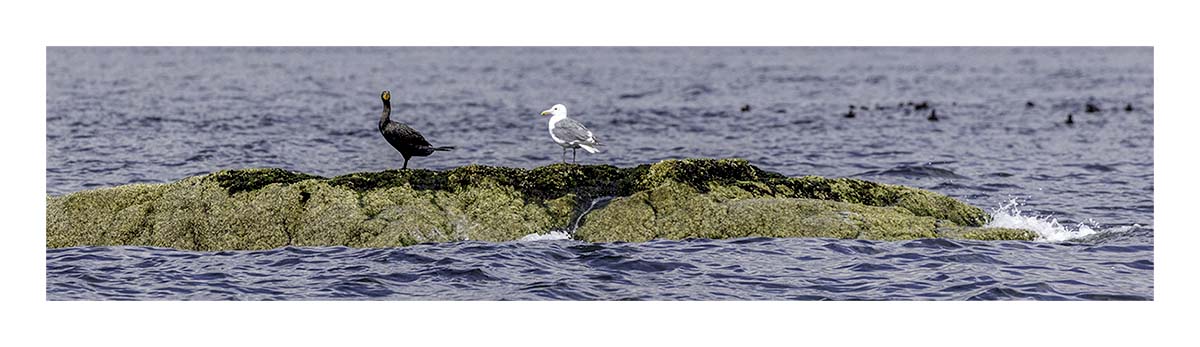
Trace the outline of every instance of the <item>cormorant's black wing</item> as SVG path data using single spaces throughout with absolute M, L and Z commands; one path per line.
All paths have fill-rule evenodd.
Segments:
M 414 129 L 402 123 L 393 121 L 386 124 L 382 132 L 387 140 L 394 145 L 399 145 L 401 144 L 413 147 L 430 147 L 431 145 L 421 134 Z

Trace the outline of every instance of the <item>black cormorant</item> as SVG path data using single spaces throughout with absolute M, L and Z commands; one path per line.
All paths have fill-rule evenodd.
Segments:
M 427 156 L 431 154 L 435 151 L 450 151 L 456 147 L 451 146 L 433 147 L 422 135 L 412 128 L 407 125 L 390 119 L 391 110 L 390 97 L 390 92 L 386 90 L 382 92 L 381 97 L 384 107 L 379 124 L 379 131 L 389 144 L 402 154 L 404 161 L 403 169 L 407 169 L 407 164 L 410 158 L 414 156 Z

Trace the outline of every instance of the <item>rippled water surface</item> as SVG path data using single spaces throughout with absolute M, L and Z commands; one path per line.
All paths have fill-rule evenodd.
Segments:
M 628 166 L 683 157 L 743 157 L 762 168 L 786 174 L 853 177 L 932 189 L 993 211 L 996 225 L 1036 229 L 1043 239 L 1032 242 L 868 241 L 811 239 L 692 240 L 590 245 L 546 233 L 507 243 L 460 242 L 393 249 L 293 248 L 266 251 L 209 253 L 134 247 L 94 247 L 47 250 L 47 291 L 49 299 L 607 299 L 1153 299 L 1153 51 L 1148 48 L 51 48 L 47 50 L 47 192 L 52 195 L 135 182 L 164 182 L 226 168 L 277 167 L 329 176 L 399 167 L 403 160 L 376 133 L 380 90 L 391 89 L 397 118 L 414 126 L 436 145 L 456 145 L 460 150 L 412 160 L 412 167 L 443 169 L 469 164 L 533 167 L 556 162 L 561 150 L 549 140 L 541 110 L 562 102 L 607 145 L 601 154 L 580 154 L 580 163 Z M 854 105 L 855 118 L 842 116 Z M 926 120 L 934 109 L 939 121 Z
M 962 300 L 1017 299 L 1067 300 L 1071 299 L 1126 300 L 1146 299 L 1151 289 L 1143 277 L 1153 269 L 1153 262 L 1138 255 L 1151 250 L 1149 246 L 1087 246 L 998 242 L 968 242 L 931 239 L 900 242 L 752 238 L 728 240 L 655 241 L 635 244 L 592 244 L 568 240 L 521 243 L 462 242 L 391 249 L 293 248 L 246 252 L 192 252 L 142 247 L 55 249 L 48 253 L 49 296 L 61 299 L 455 299 L 510 300 L 557 299 L 594 300 L 717 300 L 740 299 L 805 300 L 955 299 Z

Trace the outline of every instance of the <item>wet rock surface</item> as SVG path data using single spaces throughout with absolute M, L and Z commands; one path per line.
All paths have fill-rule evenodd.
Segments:
M 47 248 L 116 245 L 155 246 L 194 250 L 266 249 L 288 246 L 396 247 L 421 243 L 469 240 L 511 241 L 533 233 L 567 229 L 579 240 L 597 242 L 636 242 L 660 239 L 763 237 L 811 237 L 892 240 L 945 237 L 991 240 L 1031 240 L 1036 234 L 1024 230 L 980 228 L 990 217 L 980 209 L 931 191 L 848 178 L 790 177 L 760 169 L 741 159 L 683 159 L 625 168 L 603 165 L 552 165 L 528 169 L 471 165 L 444 171 L 414 170 L 355 173 L 329 178 L 277 169 L 226 170 L 165 184 L 132 184 L 47 198 Z M 591 205 L 597 198 L 612 198 L 599 206 Z

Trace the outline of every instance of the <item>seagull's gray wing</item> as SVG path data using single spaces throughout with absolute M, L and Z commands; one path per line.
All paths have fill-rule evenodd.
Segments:
M 570 118 L 566 118 L 556 123 L 553 132 L 554 136 L 563 141 L 570 143 L 596 143 L 591 131 L 590 131 L 580 123 Z

